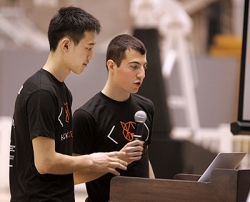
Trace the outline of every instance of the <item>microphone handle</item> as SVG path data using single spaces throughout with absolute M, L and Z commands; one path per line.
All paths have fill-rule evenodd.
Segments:
M 142 137 L 144 125 L 143 123 L 136 122 L 136 123 L 135 129 L 134 140 L 142 140 Z

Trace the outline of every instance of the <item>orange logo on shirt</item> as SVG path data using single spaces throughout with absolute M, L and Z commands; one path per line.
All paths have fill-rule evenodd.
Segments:
M 130 121 L 130 122 L 125 123 L 120 121 L 122 128 L 123 129 L 122 132 L 123 135 L 126 140 L 131 141 L 134 139 L 134 132 L 130 132 L 135 130 L 135 122 Z
M 63 103 L 65 107 L 65 113 L 66 115 L 65 120 L 68 124 L 70 120 L 70 113 L 68 105 L 68 102 L 65 102 Z

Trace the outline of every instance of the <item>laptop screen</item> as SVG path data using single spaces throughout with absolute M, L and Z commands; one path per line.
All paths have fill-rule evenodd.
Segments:
M 230 153 L 219 153 L 208 167 L 199 179 L 198 182 L 210 182 L 211 180 L 211 172 L 216 168 L 231 169 L 235 169 L 240 163 L 246 154 L 245 152 L 234 152 Z

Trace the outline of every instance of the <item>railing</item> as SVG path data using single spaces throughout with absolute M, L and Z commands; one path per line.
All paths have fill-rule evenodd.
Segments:
M 171 137 L 174 139 L 185 139 L 190 141 L 210 151 L 215 153 L 224 152 L 246 152 L 247 154 L 240 163 L 239 168 L 244 169 L 249 169 L 250 167 L 250 135 L 239 135 L 235 136 L 231 133 L 230 128 L 230 124 L 222 124 L 217 128 L 200 128 L 199 130 L 195 131 L 191 131 L 190 129 L 186 128 L 174 128 L 172 132 Z
M 0 10 L 0 49 L 7 48 L 30 48 L 38 50 L 49 50 L 47 36 L 36 27 L 24 14 L 20 8 L 1 7 Z
M 9 183 L 9 174 L 8 176 L 9 170 L 9 153 L 10 139 L 11 127 L 12 119 L 9 117 L 0 117 L 0 159 L 1 165 L 0 180 L 1 178 L 0 189 L 3 190 L 8 189 Z

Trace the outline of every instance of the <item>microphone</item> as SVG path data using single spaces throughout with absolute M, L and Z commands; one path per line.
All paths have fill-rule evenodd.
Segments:
M 134 140 L 141 140 L 143 132 L 144 124 L 147 118 L 147 116 L 145 112 L 141 110 L 139 111 L 137 111 L 134 116 L 135 121 L 136 123 L 134 136 Z

